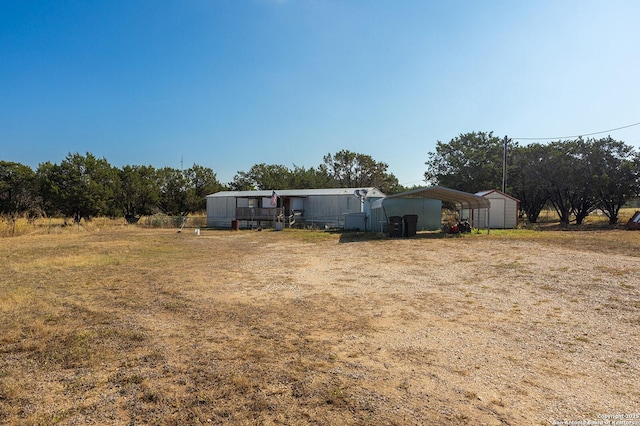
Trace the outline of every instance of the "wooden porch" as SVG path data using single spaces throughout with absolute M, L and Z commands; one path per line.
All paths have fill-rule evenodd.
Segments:
M 257 221 L 272 221 L 276 218 L 284 216 L 284 207 L 261 208 L 241 207 L 236 207 L 236 220 Z
M 247 223 L 256 222 L 259 226 L 259 222 L 283 222 L 287 227 L 300 226 L 304 226 L 304 210 L 289 210 L 284 207 L 258 208 L 244 207 L 236 207 L 236 220 L 249 222 Z

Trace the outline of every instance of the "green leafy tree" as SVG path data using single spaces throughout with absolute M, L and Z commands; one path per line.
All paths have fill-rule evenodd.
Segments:
M 638 195 L 638 173 L 639 159 L 633 148 L 610 138 L 584 140 L 579 138 L 574 140 L 558 141 L 545 145 L 535 144 L 515 149 L 511 160 L 510 181 L 514 195 L 521 200 L 521 207 L 527 214 L 530 221 L 534 223 L 546 199 L 550 203 L 559 215 L 561 224 L 568 225 L 573 216 L 577 225 L 582 224 L 585 218 L 598 207 L 609 217 L 610 224 L 617 223 L 619 210 L 628 201 Z
M 325 169 L 321 167 L 317 168 L 305 168 L 294 165 L 293 170 L 281 165 L 269 165 L 261 163 L 255 165 L 248 171 L 239 171 L 235 176 L 230 188 L 237 191 L 248 190 L 294 189 L 306 189 L 331 187 L 336 186 L 334 182 L 328 175 Z
M 301 167 L 294 164 L 294 167 L 290 174 L 290 182 L 289 186 L 292 188 L 305 189 L 317 189 L 331 187 L 332 185 L 332 180 L 325 170 L 320 167 L 316 168 L 312 167 L 308 168 Z
M 551 202 L 561 217 L 561 224 L 569 224 L 569 214 L 575 217 L 576 224 L 580 225 L 589 214 L 599 207 L 603 210 L 613 225 L 617 222 L 620 208 L 638 193 L 638 158 L 631 147 L 610 138 L 584 140 L 580 138 L 574 140 L 554 142 L 550 145 L 557 155 L 550 157 L 549 174 L 555 177 L 549 188 Z
M 560 223 L 565 226 L 569 225 L 572 216 L 574 216 L 577 224 L 581 224 L 586 217 L 596 208 L 597 204 L 594 188 L 594 173 L 593 154 L 590 143 L 581 139 L 551 142 L 547 147 L 546 155 L 541 164 L 541 184 L 547 192 L 549 201 L 560 218 Z
M 573 206 L 572 197 L 574 197 L 576 184 L 574 169 L 574 158 L 567 154 L 566 148 L 561 141 L 549 143 L 543 154 L 544 156 L 540 162 L 540 168 L 541 184 L 547 193 L 549 201 L 558 215 L 562 225 L 569 225 Z
M 98 158 L 87 152 L 85 156 L 76 153 L 70 154 L 58 165 L 46 163 L 39 168 L 43 196 L 47 197 L 48 210 L 59 212 L 68 217 L 73 217 L 75 221 L 79 221 L 83 218 L 87 220 L 94 216 L 100 215 L 111 216 L 117 215 L 115 199 L 119 178 L 117 169 L 112 168 L 105 158 Z
M 156 170 L 151 166 L 147 166 L 125 165 L 119 172 L 119 182 L 120 180 L 118 203 L 125 216 L 130 217 L 153 214 L 157 208 L 159 200 L 159 193 Z
M 12 162 L 0 161 L 0 214 L 18 215 L 19 214 L 35 214 L 39 209 L 39 199 L 36 173 L 29 167 L 18 163 Z
M 575 217 L 576 223 L 578 225 L 582 224 L 585 218 L 598 207 L 597 191 L 594 188 L 597 183 L 598 165 L 600 160 L 601 154 L 593 140 L 584 140 L 580 138 L 575 140 L 565 142 L 568 156 L 573 159 L 572 170 L 574 193 L 571 198 L 572 204 L 572 213 Z
M 397 192 L 400 186 L 396 177 L 392 174 L 387 172 L 388 166 L 386 163 L 375 161 L 371 156 L 354 152 L 347 150 L 341 150 L 333 155 L 328 153 L 323 159 L 324 163 L 320 166 L 320 170 L 332 179 L 336 187 L 356 188 L 361 187 L 376 187 L 382 191 L 389 194 Z
M 238 171 L 236 175 L 234 176 L 233 180 L 229 185 L 230 190 L 235 191 L 248 191 L 257 190 L 255 183 L 251 177 L 248 172 Z
M 520 211 L 526 215 L 527 219 L 530 223 L 536 223 L 540 213 L 545 206 L 548 200 L 548 192 L 542 183 L 544 180 L 542 174 L 544 168 L 544 164 L 542 164 L 546 157 L 545 151 L 547 146 L 539 144 L 531 144 L 523 147 L 517 146 L 512 149 L 510 157 L 509 174 L 509 188 L 512 195 L 520 201 Z
M 195 164 L 183 173 L 188 187 L 187 196 L 187 204 L 190 212 L 194 212 L 206 210 L 206 196 L 219 191 L 223 189 L 223 185 L 217 180 L 216 175 L 212 169 Z
M 234 190 L 260 190 L 283 189 L 293 189 L 290 187 L 291 179 L 291 171 L 286 167 L 282 165 L 268 165 L 263 163 L 253 165 L 248 172 L 239 172 L 235 175 L 234 180 L 231 186 Z
M 189 206 L 188 182 L 184 173 L 180 170 L 168 167 L 157 170 L 157 183 L 159 191 L 158 208 L 164 213 L 171 216 L 186 216 L 191 210 Z
M 481 190 L 498 189 L 502 187 L 504 144 L 503 139 L 494 136 L 492 132 L 474 132 L 461 134 L 447 143 L 437 142 L 435 152 L 428 153 L 427 170 L 424 175 L 426 183 L 434 185 L 439 185 L 467 192 L 474 193 Z M 510 152 L 514 146 L 510 141 L 508 147 Z
M 50 162 L 40 163 L 36 171 L 37 185 L 40 198 L 40 205 L 45 214 L 49 216 L 56 216 L 62 214 L 62 201 L 60 200 L 59 189 L 56 182 L 58 178 L 59 172 L 58 170 L 59 166 Z
M 633 147 L 608 137 L 592 141 L 595 156 L 593 160 L 594 168 L 594 191 L 596 195 L 598 206 L 609 219 L 609 223 L 613 225 L 617 223 L 620 209 L 630 200 L 640 195 L 640 157 Z

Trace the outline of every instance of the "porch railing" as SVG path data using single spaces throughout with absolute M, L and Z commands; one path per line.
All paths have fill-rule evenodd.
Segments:
M 272 220 L 276 217 L 284 215 L 284 207 L 262 208 L 238 207 L 236 209 L 236 220 L 261 220 L 268 221 Z

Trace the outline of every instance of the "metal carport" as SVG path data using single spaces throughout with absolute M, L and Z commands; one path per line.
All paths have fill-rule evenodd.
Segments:
M 440 200 L 454 205 L 458 210 L 467 209 L 487 209 L 487 220 L 486 227 L 489 233 L 489 227 L 490 201 L 486 198 L 473 194 L 457 190 L 439 186 L 433 186 L 420 188 L 397 194 L 389 195 L 373 203 L 372 209 L 382 208 L 384 212 L 384 201 L 395 198 L 427 198 Z

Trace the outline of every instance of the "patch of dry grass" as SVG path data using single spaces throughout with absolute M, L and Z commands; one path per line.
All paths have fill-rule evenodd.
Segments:
M 59 235 L 102 232 L 109 231 L 115 228 L 137 227 L 158 228 L 178 228 L 182 225 L 183 217 L 172 217 L 158 214 L 153 216 L 144 216 L 135 224 L 128 224 L 124 218 L 97 217 L 88 221 L 83 220 L 79 223 L 74 223 L 71 219 L 47 217 L 43 217 L 32 219 L 0 215 L 0 238 L 21 236 L 50 234 Z M 184 226 L 187 229 L 206 227 L 206 215 L 202 213 L 197 213 L 188 216 Z
M 92 232 L 33 235 L 0 240 L 0 258 L 5 266 L 0 272 L 0 424 L 440 424 L 534 424 L 591 413 L 634 412 L 640 401 L 634 378 L 640 373 L 637 330 L 640 293 L 636 254 L 614 247 L 618 244 L 637 244 L 637 234 L 614 230 L 593 236 L 576 232 L 475 235 L 459 239 L 368 239 L 359 235 L 301 231 L 203 231 L 201 236 L 169 230 L 121 226 Z

